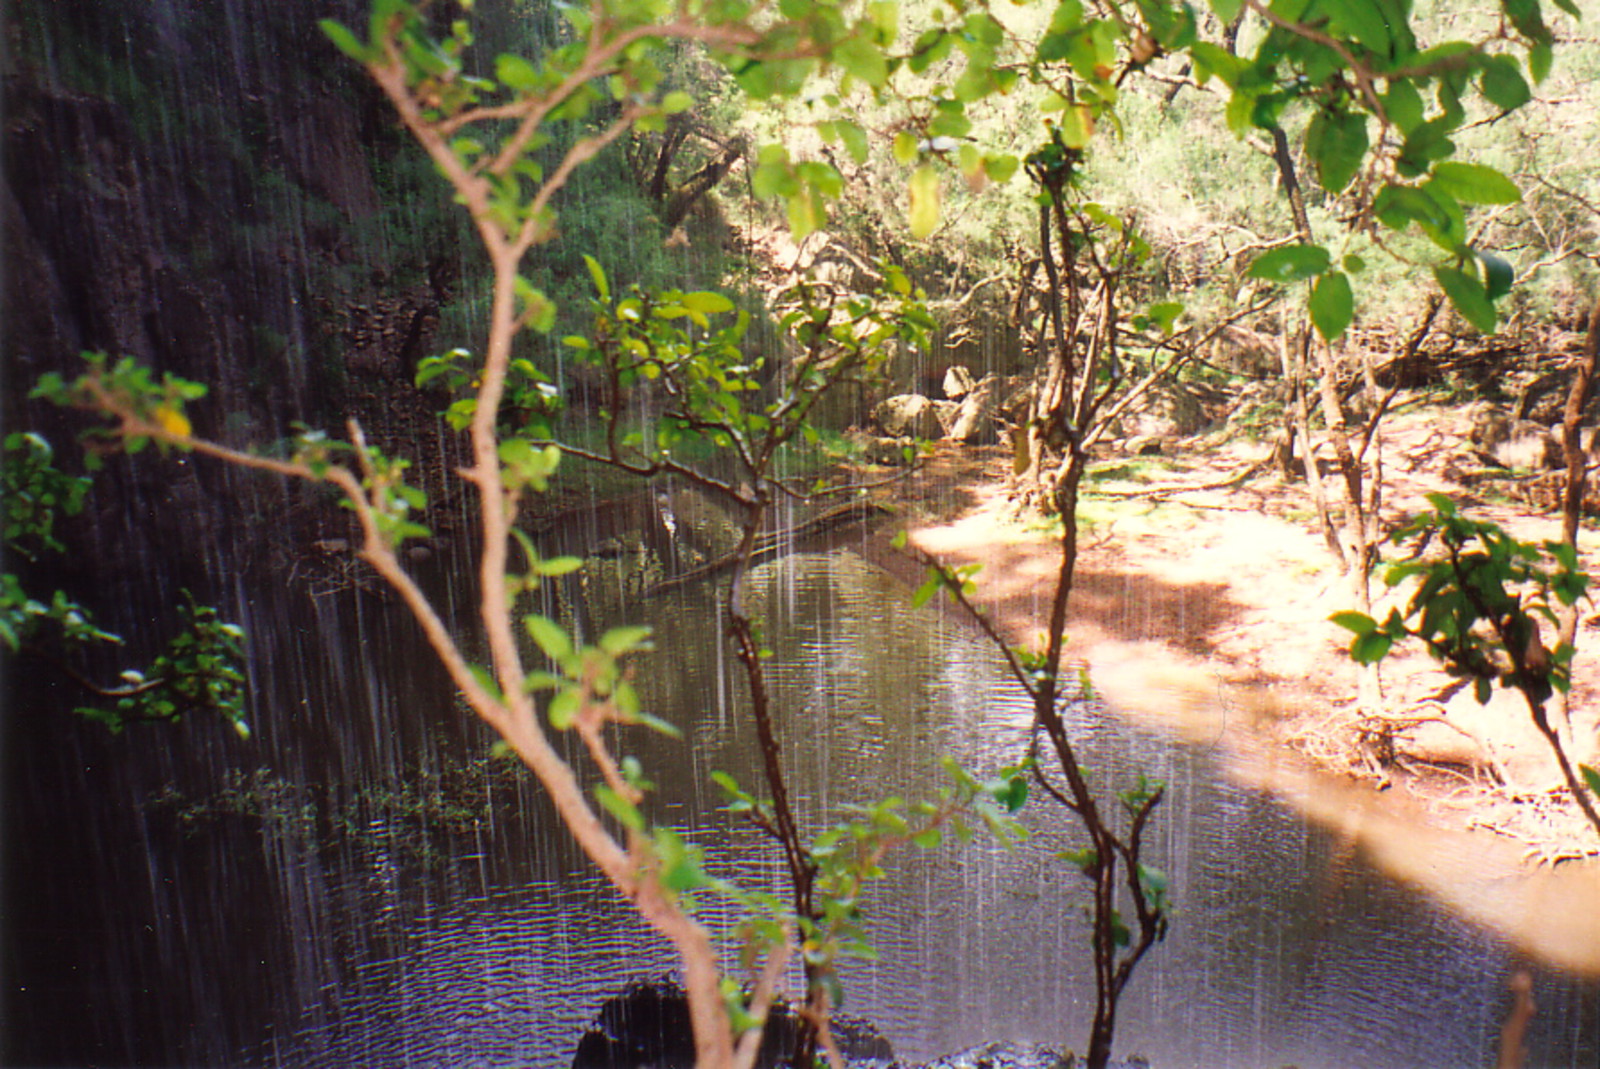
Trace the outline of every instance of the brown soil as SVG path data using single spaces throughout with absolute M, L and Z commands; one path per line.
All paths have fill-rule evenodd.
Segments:
M 1265 466 L 1265 443 L 1196 439 L 1155 458 L 1108 455 L 1091 468 L 1081 512 L 1081 553 L 1069 612 L 1069 656 L 1089 667 L 1096 686 L 1115 706 L 1203 733 L 1223 724 L 1244 744 L 1290 750 L 1322 769 L 1414 796 L 1436 824 L 1487 829 L 1524 845 L 1529 856 L 1550 861 L 1600 853 L 1600 843 L 1567 797 L 1558 770 L 1516 691 L 1500 692 L 1483 708 L 1467 693 L 1449 694 L 1450 679 L 1419 651 L 1392 654 L 1382 669 L 1381 694 L 1366 713 L 1357 698 L 1363 675 L 1344 653 L 1350 635 L 1327 620 L 1331 612 L 1356 607 L 1355 592 L 1317 530 L 1307 487 Z M 1033 643 L 1046 620 L 1060 555 L 1050 524 L 1019 514 L 1005 488 L 1007 458 L 998 451 L 941 446 L 899 496 L 923 521 L 912 541 L 948 564 L 981 563 L 980 596 L 999 629 L 1013 642 Z M 1390 530 L 1426 503 L 1422 494 L 1438 490 L 1525 540 L 1557 537 L 1559 517 L 1514 502 L 1520 480 L 1509 474 L 1483 479 L 1483 461 L 1472 455 L 1467 417 L 1457 409 L 1417 409 L 1390 416 L 1384 441 L 1387 488 L 1383 517 Z M 1577 758 L 1593 763 L 1600 724 L 1600 628 L 1589 618 L 1580 629 L 1571 705 Z M 1375 616 L 1395 600 L 1374 580 Z M 1211 710 L 1212 716 L 1175 718 L 1178 708 Z M 1337 503 L 1342 488 L 1327 480 L 1329 500 Z M 1471 487 L 1445 476 L 1466 470 Z M 1210 485 L 1249 472 L 1236 486 Z

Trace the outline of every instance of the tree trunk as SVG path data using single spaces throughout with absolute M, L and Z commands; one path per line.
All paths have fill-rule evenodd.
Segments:
M 1584 349 L 1570 388 L 1563 416 L 1562 439 L 1566 476 L 1562 502 L 1563 518 L 1562 541 L 1576 550 L 1587 481 L 1588 458 L 1581 441 L 1581 428 L 1593 389 L 1593 381 L 1600 358 L 1600 298 L 1598 298 L 1589 318 Z M 1555 702 L 1553 727 L 1565 745 L 1571 747 L 1575 741 L 1572 735 L 1568 694 L 1559 692 Z M 1559 615 L 1558 642 L 1574 649 L 1580 609 L 1575 605 L 1562 607 Z

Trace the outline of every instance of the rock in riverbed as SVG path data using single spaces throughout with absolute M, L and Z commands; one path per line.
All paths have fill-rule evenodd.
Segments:
M 603 1004 L 591 1029 L 583 1037 L 574 1058 L 572 1069 L 693 1069 L 694 1054 L 687 999 L 682 987 L 670 980 L 635 982 Z M 841 1051 L 851 1066 L 866 1069 L 895 1065 L 891 1044 L 867 1021 L 835 1013 L 830 1024 Z M 773 1069 L 786 1062 L 794 1050 L 799 1022 L 788 1005 L 778 1005 L 770 1014 L 756 1063 L 757 1069 Z

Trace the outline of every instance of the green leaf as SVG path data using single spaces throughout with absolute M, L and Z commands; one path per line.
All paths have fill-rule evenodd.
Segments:
M 1324 273 L 1331 265 L 1331 256 L 1325 247 L 1311 245 L 1291 245 L 1270 250 L 1257 258 L 1246 272 L 1251 277 L 1279 283 L 1289 283 L 1304 280 Z
M 1522 198 L 1521 191 L 1513 181 L 1496 169 L 1484 165 L 1447 161 L 1435 165 L 1432 173 L 1434 182 L 1459 201 L 1470 204 L 1497 205 L 1519 203 Z
M 554 578 L 570 574 L 579 570 L 583 567 L 585 562 L 582 558 L 571 556 L 564 556 L 537 561 L 532 570 L 541 576 Z
M 1365 159 L 1369 144 L 1365 114 L 1358 111 L 1326 109 L 1319 111 L 1308 126 L 1305 139 L 1305 148 L 1315 165 L 1319 182 L 1326 191 L 1337 193 L 1345 189 L 1359 171 Z
M 821 199 L 814 190 L 802 189 L 789 197 L 786 204 L 787 216 L 793 240 L 798 242 L 821 227 L 826 219 Z
M 1353 660 L 1362 665 L 1370 665 L 1382 659 L 1390 651 L 1394 639 L 1379 630 L 1360 635 L 1352 641 L 1349 652 Z
M 1170 888 L 1170 879 L 1164 871 L 1153 866 L 1139 864 L 1137 871 L 1140 881 L 1148 890 L 1157 894 L 1165 893 Z
M 1553 50 L 1548 43 L 1541 42 L 1534 45 L 1528 52 L 1527 61 L 1530 75 L 1536 84 L 1543 83 L 1550 71 L 1553 63 Z
M 1086 147 L 1092 139 L 1095 126 L 1093 115 L 1087 106 L 1081 105 L 1072 105 L 1063 110 L 1059 128 L 1063 143 L 1069 148 L 1078 149 Z
M 1314 325 L 1325 340 L 1333 341 L 1342 335 L 1353 319 L 1354 306 L 1352 289 L 1348 277 L 1341 272 L 1331 271 L 1320 278 L 1314 287 L 1309 302 L 1309 310 Z
M 1330 19 L 1329 29 L 1335 35 L 1352 37 L 1377 55 L 1384 57 L 1389 56 L 1394 46 L 1387 15 L 1374 0 L 1342 0 L 1328 8 Z
M 602 302 L 609 302 L 611 298 L 611 293 L 608 280 L 605 271 L 593 256 L 584 253 L 584 259 L 598 295 Z
M 1002 184 L 1008 181 L 1018 169 L 1019 161 L 1016 156 L 1007 154 L 993 156 L 985 156 L 983 163 L 984 172 L 991 181 Z
M 867 136 L 860 126 L 850 120 L 839 120 L 834 123 L 835 130 L 851 158 L 858 165 L 866 163 L 869 154 L 869 145 Z
M 1163 335 L 1171 335 L 1175 328 L 1177 319 L 1184 312 L 1184 304 L 1169 301 L 1155 303 L 1149 306 L 1146 313 L 1156 325 Z
M 630 830 L 641 833 L 645 830 L 645 822 L 642 815 L 634 804 L 611 788 L 604 785 L 595 786 L 595 797 L 604 809 Z
M 503 701 L 503 695 L 499 687 L 498 682 L 492 673 L 485 667 L 478 665 L 468 664 L 467 669 L 479 686 L 498 701 Z
M 759 198 L 788 197 L 800 191 L 800 184 L 790 163 L 787 151 L 782 145 L 765 144 L 758 150 L 757 166 L 751 180 L 753 190 Z
M 525 676 L 523 685 L 526 692 L 531 693 L 540 690 L 557 688 L 565 685 L 566 681 L 564 677 L 545 671 L 537 670 L 528 672 Z
M 546 655 L 559 663 L 573 654 L 573 645 L 567 632 L 552 620 L 537 614 L 530 614 L 524 617 L 524 625 L 530 636 Z
M 1510 111 L 1520 107 L 1532 98 L 1531 90 L 1523 77 L 1515 59 L 1508 55 L 1498 55 L 1487 58 L 1479 83 L 1480 90 L 1489 101 L 1505 111 Z
M 1013 814 L 1021 809 L 1027 800 L 1029 791 L 1027 778 L 1021 775 L 1016 775 L 1000 781 L 990 787 L 992 798 L 1008 812 Z
M 1390 229 L 1403 230 L 1413 221 L 1442 230 L 1449 227 L 1451 220 L 1449 215 L 1440 203 L 1421 189 L 1391 183 L 1385 185 L 1373 201 L 1373 213 Z
M 1421 123 L 1408 132 L 1396 165 L 1397 172 L 1403 177 L 1415 177 L 1425 173 L 1432 162 L 1447 158 L 1455 152 L 1455 145 L 1449 135 L 1455 131 L 1460 122 L 1453 113 Z
M 1420 94 L 1414 84 L 1408 80 L 1400 79 L 1393 82 L 1383 97 L 1385 111 L 1389 118 L 1403 134 L 1408 134 L 1423 122 L 1425 115 L 1425 107 Z
M 616 656 L 632 651 L 650 648 L 648 640 L 653 630 L 648 626 L 639 625 L 618 627 L 608 630 L 600 639 L 598 644 L 601 649 L 612 656 Z
M 1583 779 L 1589 790 L 1598 797 L 1600 797 L 1600 772 L 1588 765 L 1581 765 L 1580 770 Z
M 1093 872 L 1099 864 L 1098 854 L 1093 847 L 1083 847 L 1083 848 L 1064 850 L 1057 854 L 1058 859 L 1063 860 L 1073 865 L 1087 875 Z
M 573 687 L 557 693 L 551 700 L 547 709 L 547 716 L 552 728 L 563 731 L 570 728 L 582 706 L 582 693 L 578 688 Z
M 1497 315 L 1484 287 L 1476 278 L 1453 268 L 1438 266 L 1433 269 L 1434 276 L 1457 311 L 1480 332 L 1488 334 L 1493 332 L 1497 324 Z
M 512 54 L 501 54 L 496 61 L 496 76 L 501 83 L 516 91 L 527 91 L 535 89 L 539 86 L 541 79 L 538 69 L 524 57 Z
M 1478 250 L 1476 255 L 1484 267 L 1486 283 L 1486 294 L 1490 301 L 1494 301 L 1510 292 L 1515 280 L 1515 272 L 1511 264 L 1496 255 Z
M 937 229 L 941 214 L 941 185 L 939 173 L 933 165 L 925 164 L 914 171 L 909 181 L 909 202 L 908 215 L 910 232 L 915 239 L 926 239 Z
M 1355 611 L 1344 611 L 1333 614 L 1329 617 L 1330 621 L 1353 632 L 1358 636 L 1373 633 L 1377 628 L 1377 623 L 1371 616 Z
M 318 24 L 326 36 L 349 58 L 359 63 L 365 64 L 373 58 L 373 50 L 357 38 L 352 31 L 334 19 L 321 19 Z
M 612 701 L 615 706 L 620 717 L 626 722 L 641 722 L 640 702 L 636 688 L 626 681 L 620 681 L 615 685 L 612 695 Z
M 896 134 L 892 147 L 892 153 L 897 163 L 908 164 L 916 160 L 919 152 L 917 135 L 904 129 Z
M 712 771 L 711 778 L 729 799 L 729 805 L 725 808 L 730 812 L 747 812 L 757 809 L 757 801 L 755 797 L 742 789 L 736 780 L 729 774 L 719 771 Z
M 720 314 L 730 312 L 735 308 L 733 301 L 723 293 L 701 291 L 688 293 L 682 295 L 681 302 L 685 308 L 703 315 Z
M 678 726 L 668 721 L 648 713 L 638 712 L 634 715 L 636 722 L 663 736 L 674 739 L 683 739 L 683 733 Z
M 1442 516 L 1451 517 L 1458 515 L 1459 507 L 1451 497 L 1442 493 L 1431 492 L 1424 495 L 1429 504 Z
M 941 27 L 934 27 L 922 33 L 913 44 L 908 64 L 913 73 L 922 73 L 929 67 L 947 57 L 955 44 L 955 36 Z
M 879 47 L 864 34 L 858 33 L 842 43 L 834 50 L 832 58 L 840 67 L 872 88 L 883 86 L 888 77 L 887 57 L 883 49 Z
M 1194 63 L 1197 79 L 1203 84 L 1213 73 L 1231 88 L 1237 87 L 1241 79 L 1252 67 L 1248 62 L 1218 45 L 1208 42 L 1196 42 L 1189 50 Z

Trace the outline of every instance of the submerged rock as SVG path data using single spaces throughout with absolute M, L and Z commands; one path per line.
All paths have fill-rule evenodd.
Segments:
M 693 1069 L 694 1051 L 686 993 L 675 981 L 637 981 L 603 1004 L 591 1029 L 582 1037 L 574 1057 L 574 1069 Z M 863 1068 L 891 1066 L 895 1061 L 892 1047 L 870 1022 L 836 1013 L 830 1022 L 834 1037 L 849 1064 Z M 770 1013 L 756 1063 L 757 1069 L 773 1069 L 787 1062 L 794 1050 L 798 1033 L 798 1020 L 788 1005 L 779 1003 Z
M 1084 1063 L 1071 1052 L 1063 1053 L 1047 1046 L 1013 1043 L 1001 1041 L 982 1045 L 929 1062 L 924 1069 L 1079 1069 Z M 1149 1069 L 1150 1063 L 1145 1059 L 1136 1055 L 1124 1061 L 1109 1062 L 1110 1069 Z
M 992 1042 L 929 1062 L 925 1069 L 1074 1069 L 1079 1064 L 1072 1053 L 1062 1053 L 1052 1048 L 1038 1045 L 1003 1042 Z

